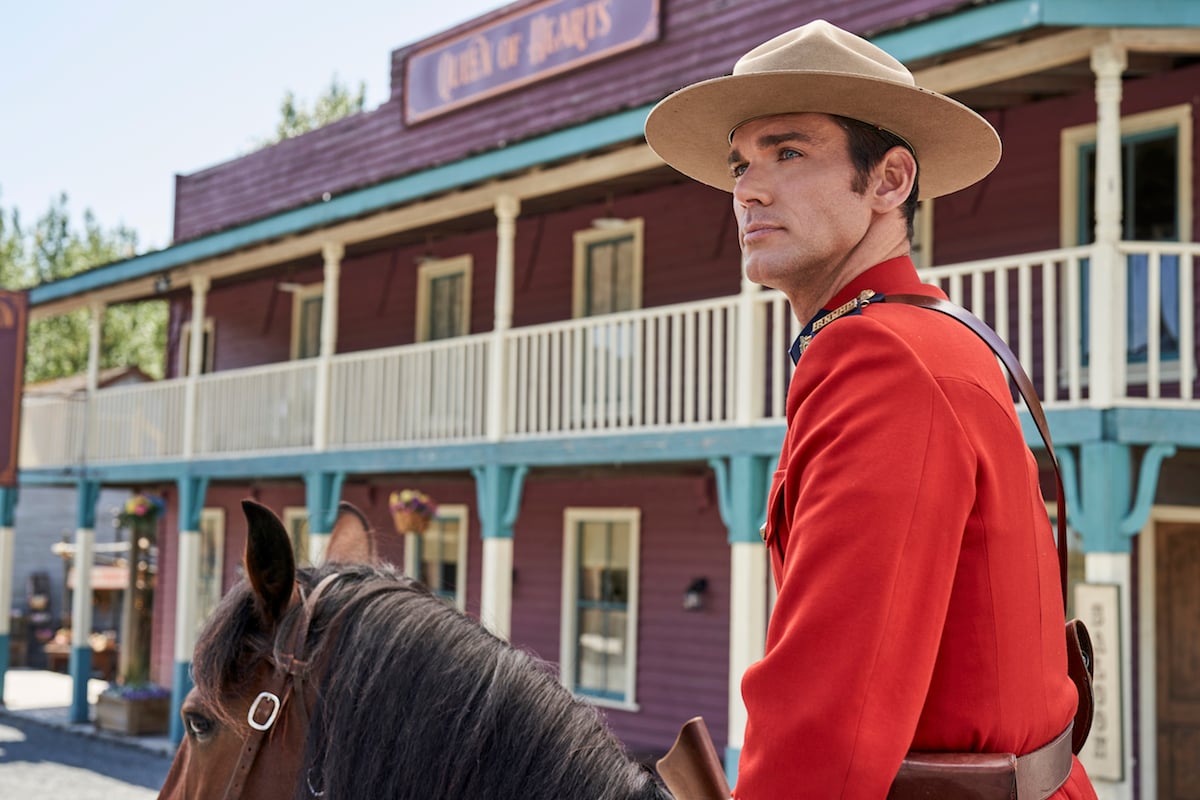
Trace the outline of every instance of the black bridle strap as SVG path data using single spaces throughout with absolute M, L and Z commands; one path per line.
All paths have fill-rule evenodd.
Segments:
M 280 714 L 289 707 L 288 699 L 296 698 L 295 704 L 302 728 L 307 730 L 308 714 L 304 682 L 310 665 L 302 657 L 317 600 L 327 587 L 339 576 L 335 573 L 325 577 L 306 598 L 300 590 L 301 612 L 288 637 L 287 647 L 281 650 L 277 647 L 272 659 L 275 667 L 265 689 L 261 691 L 252 706 L 247 720 L 250 731 L 246 737 L 224 796 L 225 800 L 239 800 L 265 739 L 274 728 Z M 259 715 L 259 701 L 266 698 L 275 704 L 269 719 L 253 724 Z

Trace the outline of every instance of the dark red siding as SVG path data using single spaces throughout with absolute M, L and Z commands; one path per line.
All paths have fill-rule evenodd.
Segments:
M 559 661 L 564 514 L 568 507 L 640 507 L 640 578 L 637 691 L 638 711 L 604 710 L 614 732 L 634 751 L 664 753 L 686 719 L 703 714 L 718 746 L 724 748 L 727 732 L 729 618 L 729 548 L 708 474 L 681 476 L 593 476 L 587 480 L 548 477 L 528 480 L 514 535 L 514 580 L 512 641 L 553 662 Z M 683 610 L 683 593 L 694 577 L 709 579 L 703 611 Z
M 859 33 L 886 29 L 918 16 L 944 11 L 965 4 L 946 0 L 764 0 L 752 4 L 699 0 L 662 0 L 662 38 L 658 42 L 411 127 L 403 125 L 400 98 L 405 57 L 414 50 L 461 33 L 469 24 L 392 53 L 392 98 L 377 109 L 357 115 L 308 134 L 176 180 L 174 241 L 179 242 L 317 201 L 326 191 L 335 195 L 390 179 L 655 101 L 688 83 L 728 73 L 736 59 L 752 46 L 819 16 Z

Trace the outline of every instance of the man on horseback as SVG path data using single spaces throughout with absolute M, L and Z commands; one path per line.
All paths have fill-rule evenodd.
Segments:
M 888 295 L 945 296 L 920 282 L 908 252 L 916 202 L 963 189 L 985 177 L 1000 159 L 1000 139 L 988 122 L 962 104 L 918 87 L 904 65 L 867 41 L 818 20 L 769 41 L 740 58 L 731 75 L 694 84 L 661 101 L 646 120 L 646 141 L 665 161 L 688 176 L 731 193 L 747 277 L 784 292 L 804 330 L 790 350 L 797 367 L 788 390 L 786 437 L 770 494 L 764 533 L 778 590 L 763 659 L 746 672 L 742 685 L 748 720 L 735 798 L 885 798 L 908 751 L 1011 754 L 1017 757 L 1022 800 L 1096 797 L 1069 745 L 1077 692 L 1067 674 L 1059 573 L 1035 462 L 1025 444 L 1008 389 L 990 350 L 954 319 L 882 300 Z

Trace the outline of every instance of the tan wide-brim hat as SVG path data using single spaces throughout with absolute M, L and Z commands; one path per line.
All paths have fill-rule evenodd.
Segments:
M 991 172 L 1000 159 L 1001 147 L 997 133 L 983 117 L 949 97 L 916 86 L 912 75 L 902 63 L 871 43 L 823 20 L 816 20 L 759 45 L 737 61 L 732 74 L 687 86 L 658 103 L 646 119 L 645 136 L 651 148 L 668 164 L 693 179 L 728 192 L 735 186 L 728 164 L 731 136 L 740 125 L 757 118 L 790 113 L 815 112 L 852 118 L 892 132 L 911 145 L 919 165 L 920 198 L 941 196 L 974 184 Z

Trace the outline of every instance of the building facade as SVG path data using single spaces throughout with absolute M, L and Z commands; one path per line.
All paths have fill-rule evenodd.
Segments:
M 1006 148 L 998 170 L 977 186 L 921 206 L 913 255 L 927 277 L 988 322 L 1014 347 L 1043 397 L 1066 478 L 1079 612 L 1099 635 L 1102 696 L 1085 759 L 1103 797 L 1181 797 L 1198 785 L 1200 618 L 1200 383 L 1196 370 L 1195 87 L 1200 84 L 1200 6 L 1183 0 L 1138 4 L 1107 0 L 712 3 L 708 0 L 522 0 L 392 54 L 392 97 L 378 108 L 177 181 L 172 246 L 31 290 L 31 314 L 50 315 L 89 306 L 97 323 L 107 305 L 160 297 L 171 305 L 167 379 L 133 387 L 93 388 L 84 404 L 29 397 L 23 407 L 21 484 L 75 486 L 79 548 L 89 548 L 100 486 L 160 492 L 171 509 L 160 529 L 155 674 L 182 699 L 198 625 L 236 576 L 244 535 L 237 501 L 251 495 L 280 512 L 305 558 L 320 560 L 339 498 L 352 501 L 386 529 L 390 491 L 418 487 L 440 501 L 439 517 L 424 536 L 398 534 L 390 555 L 502 635 L 558 665 L 565 684 L 597 704 L 633 752 L 663 753 L 686 718 L 702 713 L 734 773 L 745 719 L 738 689 L 741 672 L 761 654 L 772 593 L 759 526 L 783 431 L 789 344 L 799 329 L 782 297 L 743 281 L 729 196 L 682 178 L 653 157 L 640 133 L 654 102 L 684 84 L 726 73 L 743 51 L 818 16 L 866 36 L 908 64 L 920 85 L 951 95 L 987 116 Z M 0 531 L 11 538 L 13 492 L 5 490 Z M 89 628 L 86 608 L 76 608 L 76 631 Z M 82 645 L 71 669 L 86 675 Z

